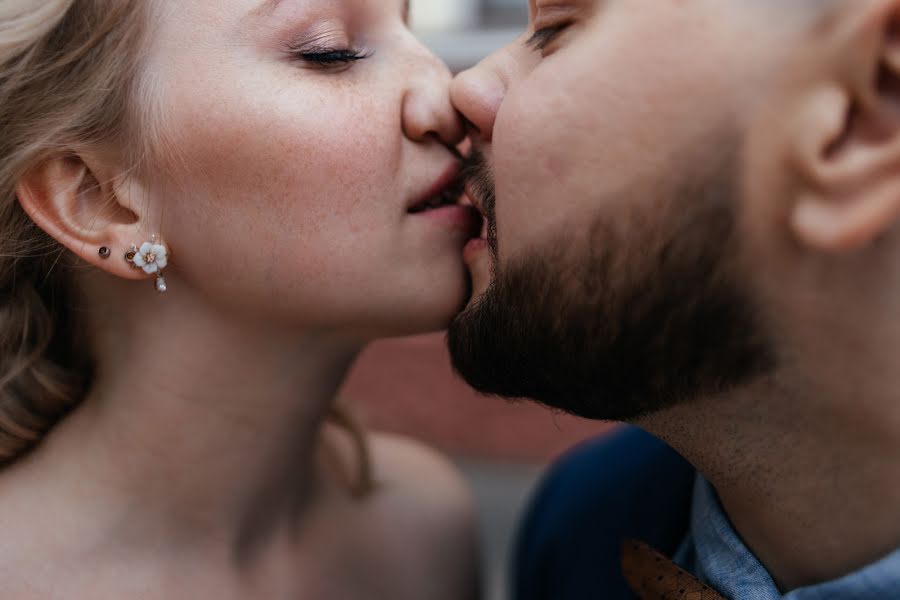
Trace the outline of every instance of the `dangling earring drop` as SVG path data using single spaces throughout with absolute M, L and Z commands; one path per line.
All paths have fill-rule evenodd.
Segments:
M 155 288 L 159 292 L 164 294 L 167 290 L 167 284 L 162 271 L 167 266 L 168 256 L 168 251 L 164 244 L 158 243 L 156 235 L 152 235 L 149 242 L 145 242 L 139 247 L 133 244 L 125 255 L 125 259 L 132 264 L 133 268 L 139 268 L 148 274 L 156 274 Z

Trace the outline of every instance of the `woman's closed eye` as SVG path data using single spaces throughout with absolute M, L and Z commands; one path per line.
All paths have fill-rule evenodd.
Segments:
M 303 62 L 308 66 L 319 69 L 326 69 L 345 68 L 354 63 L 371 57 L 374 53 L 368 50 L 349 48 L 293 48 L 291 51 L 292 56 L 296 59 Z

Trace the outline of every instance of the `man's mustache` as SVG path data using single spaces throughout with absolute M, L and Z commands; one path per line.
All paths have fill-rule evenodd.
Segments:
M 463 159 L 462 164 L 461 175 L 464 180 L 468 182 L 474 193 L 479 196 L 477 199 L 482 200 L 487 196 L 494 196 L 494 187 L 493 176 L 489 165 L 488 165 L 483 153 L 478 147 L 473 147 L 470 151 Z
M 495 259 L 498 257 L 498 247 L 496 231 L 495 206 L 496 194 L 493 174 L 490 166 L 485 158 L 484 153 L 475 145 L 463 160 L 461 172 L 461 177 L 467 182 L 470 193 L 476 197 L 471 199 L 480 208 L 487 223 L 487 239 L 489 247 Z

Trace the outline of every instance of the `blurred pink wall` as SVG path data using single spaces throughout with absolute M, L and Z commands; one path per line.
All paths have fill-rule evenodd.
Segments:
M 557 413 L 531 403 L 516 403 L 478 395 L 453 374 L 441 334 L 425 337 L 380 342 L 370 347 L 360 359 L 341 394 L 361 409 L 367 425 L 375 429 L 400 433 L 421 439 L 447 452 L 463 456 L 514 461 L 547 462 L 579 441 L 610 430 L 611 424 L 588 421 Z

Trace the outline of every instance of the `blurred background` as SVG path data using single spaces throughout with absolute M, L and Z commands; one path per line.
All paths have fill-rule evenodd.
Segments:
M 383 342 L 371 346 L 358 363 L 342 395 L 360 407 L 367 424 L 374 429 L 399 433 L 422 440 L 453 457 L 472 484 L 480 510 L 485 581 L 485 599 L 498 600 L 506 597 L 507 569 L 516 526 L 528 497 L 547 464 L 581 440 L 608 432 L 610 425 L 581 420 L 532 405 L 478 396 L 452 373 L 442 335 Z M 490 53 L 520 36 L 528 21 L 527 0 L 412 0 L 412 25 L 423 41 L 448 63 L 455 73 L 471 66 Z
M 505 400 L 480 396 L 468 388 L 452 371 L 442 334 L 423 337 L 379 342 L 369 347 L 357 364 L 342 393 L 362 414 L 364 423 L 372 429 L 397 433 L 420 440 L 442 451 L 453 459 L 469 480 L 478 503 L 485 592 L 484 599 L 499 600 L 506 598 L 510 548 L 515 540 L 516 527 L 530 495 L 547 465 L 564 452 L 581 441 L 608 432 L 612 425 L 584 420 L 550 411 L 531 403 L 511 403 Z
M 518 37 L 528 21 L 528 0 L 411 0 L 412 27 L 437 54 L 442 57 L 452 70 L 457 71 L 470 67 L 487 55 Z

